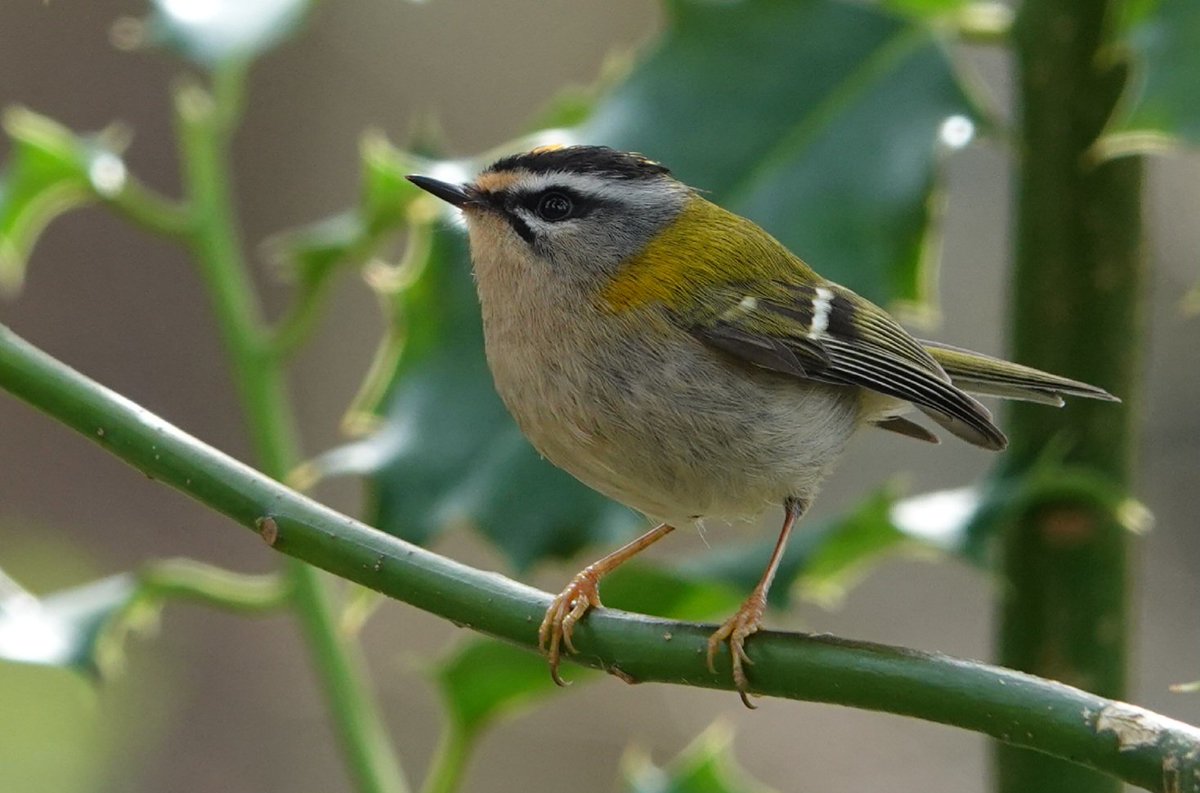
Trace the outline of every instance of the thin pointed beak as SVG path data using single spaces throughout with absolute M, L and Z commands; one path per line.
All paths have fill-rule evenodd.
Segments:
M 469 185 L 456 185 L 425 176 L 415 175 L 408 175 L 406 178 L 415 185 L 424 190 L 456 207 L 461 208 L 476 201 L 475 190 Z

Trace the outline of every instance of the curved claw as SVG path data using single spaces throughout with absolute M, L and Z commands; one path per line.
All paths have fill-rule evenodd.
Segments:
M 720 645 L 727 642 L 730 646 L 733 681 L 745 707 L 752 709 L 756 708 L 749 699 L 749 682 L 744 669 L 744 665 L 753 665 L 753 660 L 746 654 L 744 646 L 745 640 L 759 630 L 765 608 L 765 598 L 756 592 L 742 604 L 738 611 L 717 629 L 709 638 L 707 650 L 707 662 L 709 671 L 715 673 L 715 656 Z
M 566 687 L 568 683 L 562 679 L 558 671 L 561 658 L 561 650 L 564 645 L 569 653 L 577 653 L 572 641 L 574 626 L 591 608 L 602 606 L 598 590 L 598 576 L 590 567 L 579 573 L 559 595 L 555 597 L 547 611 L 538 631 L 539 648 L 547 655 L 551 677 L 557 685 Z

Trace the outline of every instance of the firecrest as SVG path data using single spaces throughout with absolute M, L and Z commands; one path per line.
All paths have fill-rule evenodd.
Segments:
M 712 204 L 657 163 L 639 155 L 595 146 L 546 147 L 498 160 L 469 184 L 450 184 L 424 176 L 407 177 L 419 187 L 463 210 L 483 316 L 486 355 L 500 396 L 529 440 L 545 457 L 591 487 L 655 520 L 657 527 L 581 571 L 552 603 L 538 632 L 556 682 L 562 646 L 573 652 L 572 628 L 599 600 L 600 578 L 676 528 L 707 518 L 747 518 L 780 504 L 786 513 L 777 544 L 760 581 L 739 610 L 710 637 L 708 668 L 723 643 L 729 643 L 734 682 L 748 706 L 745 640 L 761 626 L 766 596 L 790 533 L 857 429 L 868 425 L 936 444 L 937 435 L 904 415 L 915 409 L 949 432 L 984 449 L 1003 450 L 1007 439 L 970 393 L 1061 405 L 1064 395 L 1113 400 L 1100 388 L 966 350 L 912 337 L 882 308 L 822 277 L 754 223 Z

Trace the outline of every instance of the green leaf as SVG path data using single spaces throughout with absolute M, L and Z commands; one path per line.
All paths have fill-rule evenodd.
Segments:
M 311 224 L 278 234 L 267 243 L 269 253 L 288 273 L 299 280 L 302 290 L 312 290 L 324 283 L 339 264 L 355 263 L 368 254 L 384 235 L 402 228 L 413 200 L 422 192 L 403 177 L 420 169 L 425 162 L 395 149 L 378 134 L 371 132 L 364 136 L 360 149 L 362 173 L 358 206 Z
M 103 691 L 96 688 L 95 665 L 104 666 L 110 652 L 100 651 L 94 664 L 49 666 L 45 661 L 49 649 L 64 647 L 61 616 L 55 594 L 38 600 L 0 571 L 0 659 L 0 700 L 3 704 L 5 726 L 0 744 L 0 791 L 53 791 L 57 793 L 92 793 L 121 786 L 128 777 L 131 756 L 155 755 L 176 711 L 183 689 L 162 656 L 148 652 L 132 662 L 137 674 L 105 678 Z M 81 589 L 68 582 L 96 579 L 96 559 L 49 527 L 0 519 L 0 554 L 12 572 L 51 590 Z M 14 647 L 22 662 L 8 658 Z M 43 609 L 50 609 L 54 618 L 48 620 Z
M 685 182 L 710 191 L 714 200 L 757 221 L 822 273 L 877 301 L 900 300 L 922 305 L 930 299 L 938 161 L 948 142 L 960 147 L 970 140 L 979 115 L 958 81 L 943 49 L 927 26 L 866 7 L 829 0 L 710 2 L 706 0 L 674 0 L 668 3 L 669 26 L 659 45 L 580 130 L 581 139 L 639 151 L 665 163 Z
M 583 125 L 592 115 L 601 99 L 611 93 L 631 72 L 634 62 L 634 53 L 624 50 L 617 50 L 609 54 L 602 65 L 599 76 L 592 83 L 584 85 L 569 84 L 559 89 L 544 107 L 535 113 L 526 128 L 534 138 L 544 136 L 546 130 L 567 130 Z M 567 135 L 561 140 L 544 140 L 540 143 L 566 143 L 571 136 Z M 508 149 L 503 153 L 509 153 L 513 149 Z
M 265 243 L 266 254 L 296 285 L 292 306 L 277 331 L 276 348 L 284 351 L 297 345 L 311 327 L 321 303 L 321 298 L 336 273 L 343 268 L 362 265 L 390 234 L 403 227 L 412 202 L 422 193 L 403 177 L 421 169 L 423 161 L 395 149 L 379 133 L 369 132 L 363 138 L 360 149 L 362 171 L 359 202 L 355 207 L 311 224 L 277 234 Z
M 878 0 L 878 7 L 888 12 L 908 18 L 918 23 L 930 26 L 938 32 L 951 37 L 958 43 L 977 43 L 995 45 L 1004 45 L 1008 43 L 1014 17 L 1013 7 L 1002 0 Z
M 278 609 L 289 602 L 290 592 L 277 575 L 243 575 L 186 559 L 151 562 L 136 574 L 122 574 L 38 598 L 26 591 L 0 569 L 0 660 L 68 668 L 98 676 L 114 669 L 121 660 L 122 640 L 129 631 L 157 618 L 167 598 L 184 598 L 240 613 L 258 613 Z
M 1200 74 L 1200 4 L 1192 0 L 1156 0 L 1140 5 L 1125 38 L 1134 58 L 1125 95 L 1112 122 L 1097 147 L 1102 157 L 1156 150 L 1173 143 L 1200 144 L 1200 93 L 1197 89 L 1197 79 Z
M 789 543 L 769 595 L 771 606 L 787 608 L 794 590 L 809 599 L 824 603 L 836 602 L 878 563 L 895 554 L 934 554 L 965 555 L 979 508 L 979 497 L 973 489 L 942 491 L 899 500 L 890 487 L 873 495 L 852 512 L 814 526 L 802 525 Z M 776 540 L 772 535 L 748 546 L 722 548 L 699 556 L 680 565 L 680 571 L 689 577 L 708 577 L 727 582 L 746 593 L 758 582 Z
M 880 493 L 867 500 L 849 516 L 834 522 L 807 560 L 797 579 L 800 590 L 805 597 L 816 602 L 828 604 L 836 603 L 882 559 L 897 552 L 909 539 L 891 520 L 892 497 L 885 493 Z
M 558 689 L 550 677 L 545 659 L 524 649 L 499 641 L 487 639 L 471 639 L 458 647 L 451 655 L 439 662 L 435 670 L 436 681 L 448 716 L 463 735 L 470 736 L 477 734 L 498 718 L 552 693 Z M 576 680 L 590 678 L 599 674 L 591 670 L 580 669 L 575 676 Z
M 119 155 L 121 133 L 115 127 L 94 136 L 80 136 L 52 120 L 21 107 L 12 107 L 3 112 L 3 128 L 13 141 L 12 151 L 0 177 L 0 293 L 16 293 L 23 282 L 28 256 L 44 228 L 57 217 L 96 198 L 116 194 L 125 183 L 126 169 Z
M 127 612 L 137 595 L 137 583 L 130 575 L 119 575 L 56 593 L 39 599 L 20 587 L 17 583 L 0 571 L 0 659 L 22 663 L 66 667 L 94 675 L 99 675 L 104 667 L 104 639 L 115 618 Z
M 635 515 L 581 484 L 540 457 L 522 436 L 493 389 L 482 346 L 482 324 L 464 239 L 459 232 L 441 226 L 432 231 L 426 261 L 415 263 L 396 299 L 398 314 L 403 318 L 403 348 L 380 407 L 385 425 L 369 438 L 334 450 L 315 460 L 312 467 L 326 475 L 353 473 L 368 476 L 369 518 L 375 526 L 417 543 L 428 543 L 449 525 L 469 524 L 491 540 L 518 571 L 545 557 L 570 557 L 589 544 L 610 543 L 626 535 L 637 522 Z
M 250 60 L 275 46 L 296 30 L 304 19 L 311 4 L 310 0 L 205 0 L 199 3 L 188 0 L 153 0 L 153 10 L 145 22 L 150 42 L 167 47 L 202 66 L 211 67 L 227 62 Z
M 919 18 L 934 19 L 960 11 L 973 0 L 880 0 L 880 7 L 891 12 Z
M 664 768 L 656 766 L 644 752 L 633 750 L 627 753 L 622 763 L 623 789 L 629 793 L 769 793 L 769 789 L 752 779 L 746 771 L 738 766 L 732 755 L 732 732 L 724 722 L 717 722 L 703 733 L 671 763 Z
M 0 791 L 52 791 L 56 793 L 95 793 L 99 791 L 129 789 L 131 770 L 144 758 L 159 756 L 187 708 L 187 673 L 180 679 L 170 679 L 174 670 L 166 659 L 152 656 L 140 660 L 136 674 L 106 684 L 103 691 L 97 691 L 92 682 L 68 670 L 0 663 L 0 702 L 4 703 L 5 727 L 0 745 Z
M 687 621 L 702 621 L 725 616 L 736 609 L 746 594 L 724 582 L 705 575 L 690 575 L 683 571 L 673 570 L 636 562 L 631 562 L 622 566 L 603 579 L 602 596 L 606 606 L 632 612 Z
M 362 164 L 362 184 L 360 190 L 360 210 L 364 228 L 370 233 L 376 235 L 398 228 L 404 223 L 409 209 L 414 199 L 425 194 L 408 180 L 406 175 L 419 171 L 426 162 L 392 146 L 379 131 L 369 131 L 363 138 L 360 145 L 360 153 Z
M 355 251 L 364 245 L 366 238 L 366 229 L 359 211 L 350 210 L 274 236 L 265 243 L 269 255 L 287 275 L 295 279 L 301 300 L 324 285 L 340 264 L 349 263 Z

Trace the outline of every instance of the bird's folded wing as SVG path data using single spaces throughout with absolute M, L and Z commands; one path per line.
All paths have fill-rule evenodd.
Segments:
M 847 289 L 830 283 L 795 285 L 776 281 L 753 285 L 726 283 L 696 293 L 689 309 L 674 312 L 676 321 L 702 342 L 753 365 L 801 378 L 836 384 L 857 386 L 912 403 L 948 430 L 967 441 L 986 448 L 1002 449 L 1007 443 L 987 409 L 956 386 L 936 360 L 886 312 Z
M 1045 372 L 1026 366 L 937 342 L 922 340 L 922 344 L 957 386 L 972 393 L 1060 406 L 1064 403 L 1063 396 L 1081 397 L 1108 401 L 1120 401 L 1105 390 L 1085 383 Z

